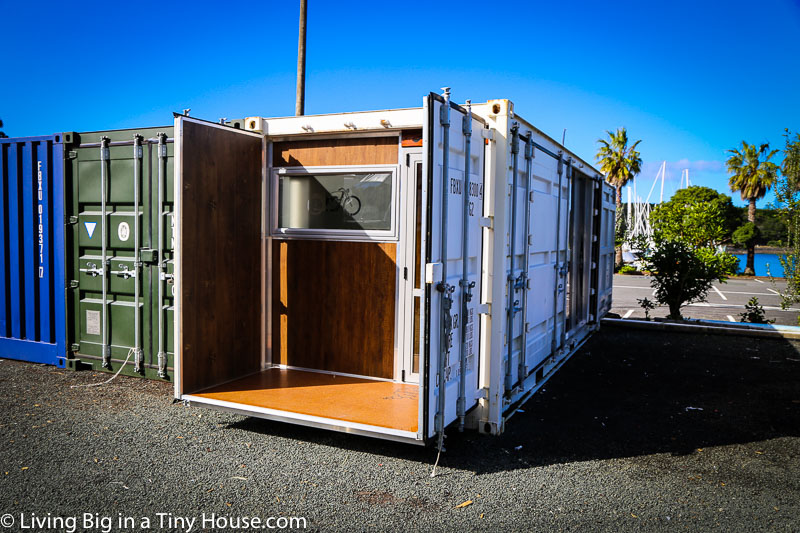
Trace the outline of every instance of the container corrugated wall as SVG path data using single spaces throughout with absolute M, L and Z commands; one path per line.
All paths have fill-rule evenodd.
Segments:
M 60 134 L 50 136 L 0 139 L 0 175 L 2 179 L 2 201 L 0 205 L 0 357 L 64 366 L 66 349 L 65 330 L 65 256 L 64 241 L 63 140 Z

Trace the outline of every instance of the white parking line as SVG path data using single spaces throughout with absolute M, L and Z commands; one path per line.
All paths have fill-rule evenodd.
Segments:
M 743 309 L 743 306 L 740 304 L 735 304 L 717 303 L 711 304 L 707 302 L 697 302 L 688 304 L 688 306 L 699 307 L 731 308 L 734 309 Z M 796 308 L 792 307 L 784 309 L 779 307 L 769 306 L 763 306 L 764 310 L 792 312 L 796 313 L 800 311 L 800 308 Z
M 634 310 L 633 309 L 629 309 L 623 317 L 623 319 L 627 319 L 628 318 L 633 314 Z
M 727 297 L 715 286 L 712 285 L 712 287 L 717 294 L 724 300 L 727 301 Z
M 762 283 L 763 285 L 764 282 L 756 278 L 754 278 L 754 282 L 755 281 L 759 283 Z
M 752 292 L 734 291 L 726 290 L 725 293 L 729 295 L 732 294 L 748 295 L 763 296 L 771 296 L 774 294 L 770 293 L 760 293 Z
M 777 295 L 781 295 L 780 294 L 779 292 L 774 290 L 770 288 L 767 288 L 765 289 Z
M 732 317 L 734 316 L 728 315 L 727 314 L 727 318 L 728 318 L 730 322 L 736 322 L 736 320 Z

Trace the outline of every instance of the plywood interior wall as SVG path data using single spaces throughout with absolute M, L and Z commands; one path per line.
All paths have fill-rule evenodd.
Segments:
M 391 379 L 393 375 L 396 265 L 396 243 L 291 240 L 287 241 L 275 240 L 273 244 L 273 331 L 272 356 L 273 363 L 299 367 Z
M 180 228 L 181 300 L 180 328 L 181 392 L 187 394 L 261 370 L 261 237 L 260 233 L 261 207 L 262 143 L 261 138 L 184 120 L 182 135 L 183 150 L 182 165 L 182 216 Z
M 399 140 L 397 136 L 385 136 L 384 137 L 352 138 L 312 140 L 302 140 L 279 142 L 273 143 L 273 166 L 276 167 L 360 165 L 398 164 L 398 148 Z

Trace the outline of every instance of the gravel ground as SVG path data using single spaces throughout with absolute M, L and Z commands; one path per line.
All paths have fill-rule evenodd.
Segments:
M 117 531 L 120 516 L 151 520 L 151 531 L 183 531 L 175 517 L 196 518 L 192 531 L 200 530 L 202 517 L 306 517 L 309 530 L 337 531 L 391 530 L 636 531 L 799 531 L 800 516 L 800 344 L 774 340 L 658 333 L 605 327 L 509 422 L 506 434 L 494 437 L 450 430 L 439 476 L 429 478 L 435 450 L 277 423 L 172 404 L 170 385 L 122 377 L 103 387 L 69 388 L 106 379 L 107 375 L 73 372 L 8 360 L 0 362 L 0 428 L 0 514 L 9 513 L 16 523 L 5 531 L 22 531 L 20 520 L 77 516 L 77 530 Z M 113 522 L 106 529 L 98 520 L 106 515 Z M 94 522 L 83 523 L 83 513 L 91 513 Z M 65 528 L 33 527 L 42 531 L 69 530 Z

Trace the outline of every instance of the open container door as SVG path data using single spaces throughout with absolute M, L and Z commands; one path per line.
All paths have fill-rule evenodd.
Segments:
M 176 225 L 175 233 L 176 269 L 175 327 L 176 335 L 176 367 L 175 394 L 177 398 L 260 371 L 262 367 L 262 226 L 262 185 L 264 169 L 264 137 L 260 135 L 183 116 L 175 116 L 176 169 L 175 175 Z
M 351 345 L 374 340 L 365 328 L 352 327 L 354 316 L 372 319 L 369 327 L 385 333 L 364 296 L 376 273 L 375 262 L 360 260 L 356 252 L 384 255 L 385 243 L 362 240 L 324 239 L 314 235 L 268 236 L 266 223 L 273 220 L 295 222 L 319 212 L 303 184 L 322 186 L 342 179 L 376 182 L 374 168 L 320 168 L 294 161 L 291 169 L 275 165 L 280 156 L 308 146 L 289 142 L 271 144 L 274 172 L 268 173 L 265 136 L 178 115 L 175 125 L 176 163 L 176 328 L 178 368 L 175 395 L 186 402 L 260 418 L 419 444 L 423 442 L 418 430 L 418 386 L 309 364 L 315 360 L 342 362 L 329 356 L 336 349 L 346 350 L 352 364 L 367 364 L 367 350 L 354 349 Z M 393 298 L 398 267 L 381 258 L 390 276 L 387 283 Z M 270 336 L 265 335 L 269 309 L 278 315 Z M 362 151 L 334 149 L 334 153 L 350 161 Z M 341 217 L 351 218 L 361 209 L 335 211 Z M 327 139 L 311 153 L 330 149 Z M 277 198 L 283 202 L 267 202 L 267 190 Z M 366 193 L 362 198 L 365 215 L 369 213 Z M 399 145 L 399 136 L 383 144 Z M 274 177 L 273 187 L 267 187 L 267 175 Z M 359 138 L 350 145 L 374 140 Z M 296 364 L 305 356 L 306 366 Z M 362 192 L 351 185 L 354 195 Z M 393 299 L 389 320 L 394 316 Z M 343 311 L 330 312 L 335 305 Z M 396 175 L 395 170 L 380 175 Z
M 598 181 L 596 185 L 596 203 L 598 207 L 597 226 L 594 231 L 598 241 L 598 266 L 596 270 L 595 301 L 591 311 L 595 314 L 595 321 L 597 322 L 610 311 L 612 300 L 613 278 L 615 247 L 615 222 L 616 208 L 614 196 L 614 187 L 603 181 Z
M 428 181 L 428 226 L 426 248 L 426 362 L 421 380 L 427 384 L 425 409 L 426 437 L 431 438 L 457 419 L 463 425 L 466 412 L 477 404 L 479 389 L 478 380 L 479 320 L 478 313 L 481 291 L 482 217 L 484 186 L 483 174 L 484 158 L 483 121 L 461 106 L 451 103 L 447 91 L 445 98 L 432 93 L 425 100 L 425 125 L 423 129 L 423 147 L 427 155 L 424 168 Z

